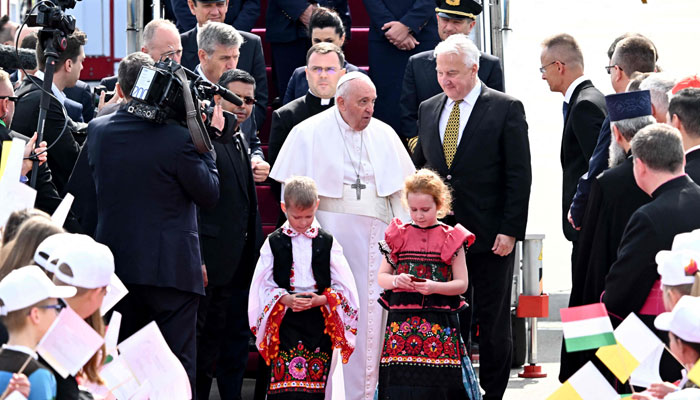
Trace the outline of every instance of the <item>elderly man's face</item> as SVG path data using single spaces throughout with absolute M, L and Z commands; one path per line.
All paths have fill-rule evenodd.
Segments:
M 248 83 L 237 81 L 228 83 L 227 87 L 231 92 L 235 94 L 243 100 L 243 105 L 238 106 L 223 99 L 221 103 L 223 109 L 236 115 L 239 124 L 248 119 L 252 113 L 254 106 L 254 86 Z M 250 104 L 245 103 L 250 101 Z
M 476 21 L 468 18 L 463 19 L 459 19 L 445 18 L 437 15 L 438 31 L 440 39 L 444 41 L 450 36 L 454 34 L 462 34 L 469 35 L 476 23 Z
M 149 55 L 155 62 L 168 57 L 179 63 L 181 61 L 182 49 L 179 33 L 175 30 L 161 27 L 157 29 L 150 43 L 145 43 L 141 50 Z
M 213 53 L 209 55 L 202 49 L 199 50 L 199 56 L 201 67 L 206 77 L 212 82 L 218 82 L 218 81 L 225 71 L 236 68 L 240 54 L 238 46 L 230 46 L 216 45 Z
M 347 124 L 355 131 L 360 131 L 366 128 L 370 122 L 374 111 L 374 105 L 377 97 L 375 89 L 365 81 L 358 79 L 354 79 L 347 83 L 350 87 L 345 97 L 338 97 L 338 107 L 342 117 Z
M 188 0 L 188 5 L 192 14 L 195 15 L 197 21 L 200 26 L 210 21 L 217 22 L 224 22 L 227 10 L 228 10 L 228 0 L 217 2 L 211 2 L 204 3 L 200 1 Z
M 0 99 L 0 119 L 2 119 L 9 128 L 11 126 L 12 120 L 14 113 L 15 107 L 14 102 L 6 98 L 2 98 L 4 99 Z M 0 83 L 0 96 L 14 96 L 14 91 L 12 86 L 9 80 Z
M 437 64 L 436 68 L 438 81 L 445 94 L 452 100 L 462 99 L 473 89 L 476 84 L 478 65 L 475 64 L 470 67 L 466 65 L 462 56 L 454 53 L 444 53 L 438 55 L 436 60 Z
M 335 52 L 324 54 L 314 53 L 310 56 L 308 64 L 306 68 L 306 75 L 310 90 L 315 95 L 324 99 L 331 99 L 335 94 L 336 88 L 338 81 L 345 71 L 340 64 L 338 56 Z

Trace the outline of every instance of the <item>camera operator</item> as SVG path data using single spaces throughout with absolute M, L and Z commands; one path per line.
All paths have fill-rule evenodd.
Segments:
M 239 50 L 244 38 L 234 28 L 221 22 L 209 22 L 198 30 L 197 39 L 199 48 L 198 53 L 199 62 L 194 71 L 207 81 L 217 83 L 225 72 L 237 68 L 240 53 Z M 248 118 L 243 121 L 239 120 L 240 128 L 244 135 L 248 145 L 248 151 L 254 167 L 260 164 L 259 168 L 266 169 L 269 174 L 269 165 L 265 162 L 260 140 L 257 136 L 255 118 Z M 254 172 L 258 182 L 258 173 Z
M 219 198 L 219 177 L 211 151 L 200 155 L 196 150 L 188 129 L 176 123 L 161 124 L 143 119 L 129 112 L 129 103 L 112 114 L 96 118 L 88 124 L 87 153 L 88 162 L 96 187 L 98 220 L 95 239 L 111 248 L 115 259 L 115 271 L 130 292 L 115 308 L 123 315 L 119 338 L 125 338 L 155 319 L 167 343 L 187 370 L 193 392 L 196 387 L 196 332 L 197 312 L 200 296 L 205 294 L 197 221 L 197 206 L 204 208 L 215 207 Z M 139 71 L 126 65 L 119 69 L 120 85 L 125 85 L 122 72 L 128 75 L 130 82 L 136 82 Z M 211 124 L 219 130 L 225 129 L 221 107 L 216 105 Z
M 60 194 L 64 193 L 64 188 L 74 166 L 81 147 L 74 136 L 81 127 L 68 117 L 66 131 L 62 133 L 66 118 L 64 114 L 64 104 L 66 97 L 62 89 L 75 85 L 79 77 L 85 55 L 83 48 L 87 40 L 85 33 L 77 30 L 72 34 L 66 37 L 67 47 L 59 55 L 56 64 L 53 80 L 52 91 L 55 98 L 51 98 L 50 104 L 45 123 L 43 139 L 50 145 L 55 144 L 51 149 L 48 163 L 53 175 L 53 182 Z M 40 86 L 43 82 L 45 66 L 44 50 L 41 41 L 37 42 L 37 62 L 38 68 L 33 77 L 26 77 L 17 92 L 18 101 L 16 105 L 16 115 L 13 129 L 26 136 L 32 136 L 36 129 L 39 115 L 42 91 Z

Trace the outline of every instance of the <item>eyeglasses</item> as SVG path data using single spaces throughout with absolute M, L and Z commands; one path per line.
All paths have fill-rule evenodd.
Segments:
M 623 71 L 623 70 L 620 66 L 615 64 L 616 65 L 612 65 L 606 66 L 604 67 L 607 73 L 610 74 L 611 74 L 611 70 L 616 67 L 621 71 Z
M 565 63 L 558 61 L 554 61 L 550 63 L 539 68 L 540 73 L 545 73 L 547 67 L 548 67 L 557 63 L 559 63 L 562 65 L 566 65 Z
M 239 96 L 245 105 L 252 105 L 256 102 L 254 98 L 247 96 L 242 96 L 244 97 Z
M 328 74 L 332 75 L 338 72 L 338 68 L 334 67 L 325 67 L 315 66 L 310 68 L 313 73 L 319 75 L 323 72 L 325 72 Z
M 174 56 L 174 55 L 181 56 L 183 51 L 182 49 L 178 50 L 172 50 L 161 54 L 161 59 Z
M 0 99 L 7 99 L 12 102 L 16 102 L 18 101 L 18 97 L 14 96 L 0 96 Z
M 57 304 L 47 305 L 37 306 L 37 308 L 46 309 L 54 309 L 58 315 L 59 312 L 66 307 L 65 303 L 62 299 L 58 299 L 58 300 Z

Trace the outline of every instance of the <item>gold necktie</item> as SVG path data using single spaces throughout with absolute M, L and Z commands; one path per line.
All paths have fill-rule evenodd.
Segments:
M 447 166 L 450 168 L 457 148 L 460 122 L 460 108 L 459 106 L 462 100 L 455 101 L 449 116 L 447 124 L 445 129 L 443 143 L 444 153 Z

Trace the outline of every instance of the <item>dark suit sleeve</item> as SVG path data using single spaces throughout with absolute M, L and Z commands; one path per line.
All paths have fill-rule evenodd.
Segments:
M 431 0 L 415 0 L 413 6 L 405 15 L 401 17 L 399 21 L 410 28 L 415 34 L 418 34 L 426 24 L 427 21 L 431 18 L 435 18 L 435 1 Z
M 180 184 L 197 205 L 204 208 L 210 208 L 216 206 L 219 198 L 219 175 L 211 152 L 200 154 L 196 151 L 194 145 L 189 138 L 185 143 L 182 150 L 178 155 L 176 166 L 177 176 Z
M 605 289 L 603 300 L 608 311 L 623 319 L 630 313 L 639 311 L 643 305 L 654 283 L 658 277 L 656 270 L 655 257 L 658 247 L 659 240 L 653 223 L 644 212 L 635 212 L 626 227 L 618 251 L 618 258 L 612 265 L 605 281 Z
M 401 122 L 399 135 L 406 138 L 410 138 L 417 135 L 417 129 L 418 109 L 419 105 L 416 90 L 416 86 L 414 68 L 415 59 L 412 56 L 407 63 L 404 75 L 400 100 L 401 118 Z
M 261 141 L 258 136 L 257 131 L 258 130 L 254 130 L 246 135 L 249 144 L 250 152 L 250 158 L 257 157 L 263 160 L 265 160 L 264 154 L 262 148 Z
M 233 25 L 236 29 L 245 31 L 250 32 L 253 28 L 260 14 L 260 0 L 242 0 L 242 5 L 240 10 L 233 23 Z
M 295 21 L 298 20 L 301 15 L 304 11 L 310 4 L 307 0 L 270 0 L 275 2 L 279 8 L 280 8 L 290 17 Z
M 498 233 L 515 237 L 520 240 L 524 239 L 526 227 L 531 183 L 532 179 L 529 143 L 528 136 L 528 127 L 523 106 L 520 101 L 512 101 L 505 115 L 505 125 L 501 143 L 505 166 L 505 190 L 506 194 L 502 221 L 499 228 Z
M 571 125 L 573 128 L 575 136 L 585 158 L 589 159 L 593 154 L 600 131 L 602 123 L 605 118 L 604 112 L 594 103 L 586 100 L 582 100 L 576 106 L 576 112 L 571 113 L 573 120 Z
M 607 168 L 608 164 L 609 151 L 609 147 L 611 140 L 610 124 L 604 122 L 601 127 L 596 146 L 593 155 L 589 161 L 589 169 L 587 173 L 582 176 L 579 180 L 576 193 L 572 201 L 570 210 L 572 219 L 577 227 L 582 226 L 582 221 L 591 188 L 591 181 Z
M 295 71 L 290 78 L 290 79 L 287 85 L 283 100 L 282 105 L 285 105 L 294 100 L 295 98 L 294 94 L 296 90 L 296 71 Z
M 420 132 L 415 132 L 418 136 L 417 142 L 413 152 L 411 156 L 413 162 L 417 169 L 424 167 L 427 161 L 422 148 L 422 142 Z M 415 126 L 419 126 L 420 122 L 420 119 L 422 115 L 422 107 L 419 106 L 418 111 L 418 121 Z
M 268 104 L 268 86 L 265 62 L 263 54 L 262 42 L 257 38 L 253 56 L 252 69 L 252 74 L 256 82 L 256 87 L 255 92 L 256 102 L 254 111 L 257 125 L 259 128 L 263 127 L 266 119 L 266 112 Z
M 485 83 L 488 87 L 501 92 L 505 92 L 504 80 L 504 76 L 500 61 L 497 58 L 493 64 L 492 62 L 492 67 Z
M 384 0 L 363 0 L 366 10 L 371 20 L 371 23 L 379 29 L 385 24 L 389 22 L 397 20 L 397 17 L 392 14 L 389 10 L 384 3 Z
M 290 131 L 281 117 L 278 111 L 274 111 L 272 114 L 272 118 L 270 132 L 268 147 L 268 161 L 272 167 L 273 166 L 285 140 Z
M 192 15 L 188 6 L 187 0 L 165 0 L 171 2 L 171 6 L 172 10 L 175 15 L 176 19 L 177 27 L 180 32 L 185 32 L 193 28 L 196 24 L 196 19 L 194 15 Z

